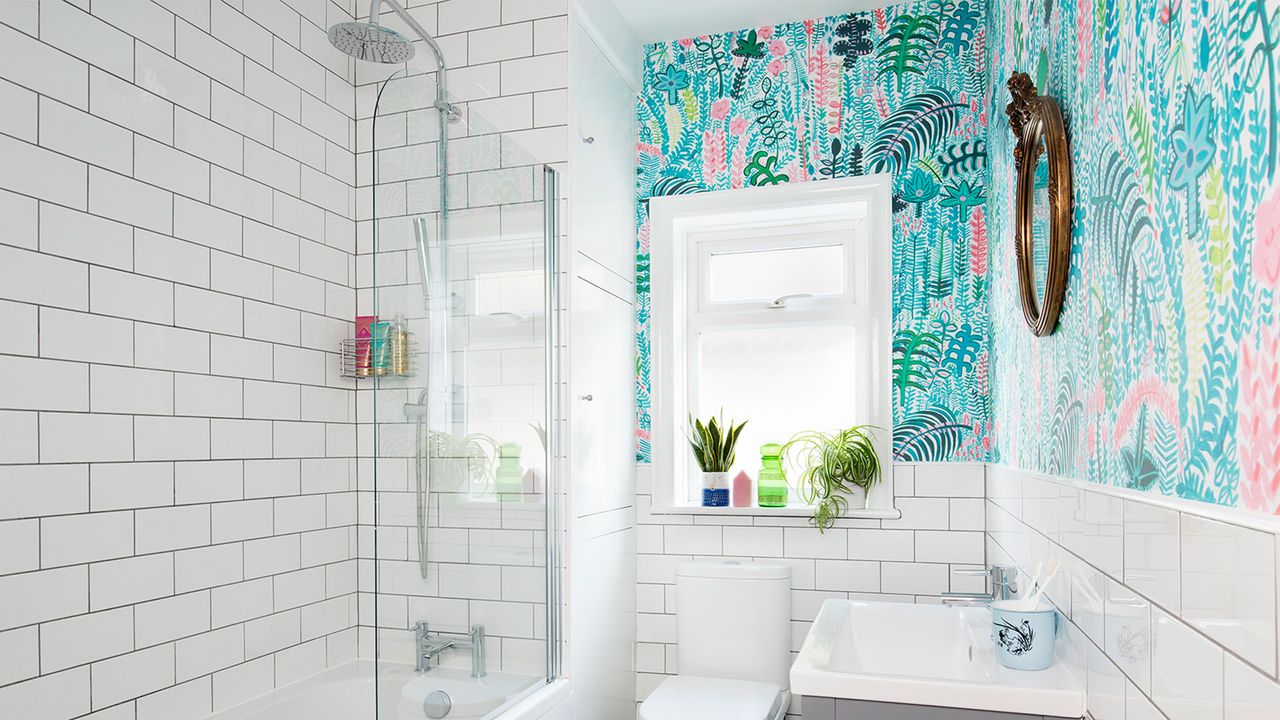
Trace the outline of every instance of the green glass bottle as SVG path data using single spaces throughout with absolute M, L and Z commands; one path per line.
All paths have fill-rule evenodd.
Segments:
M 496 490 L 500 501 L 507 502 L 519 502 L 523 500 L 524 483 L 523 478 L 524 472 L 520 465 L 521 446 L 513 441 L 499 445 L 499 465 L 496 472 Z
M 767 443 L 761 447 L 762 465 L 758 475 L 757 486 L 758 503 L 760 507 L 785 507 L 788 499 L 788 486 L 781 461 L 782 446 L 775 443 Z

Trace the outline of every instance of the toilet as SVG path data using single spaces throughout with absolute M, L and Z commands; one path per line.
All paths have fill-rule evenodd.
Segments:
M 791 616 L 791 571 L 787 565 L 726 560 L 682 563 L 676 567 L 676 598 L 678 675 L 664 679 L 639 708 L 639 720 L 780 720 L 786 713 L 790 699 L 789 687 Z

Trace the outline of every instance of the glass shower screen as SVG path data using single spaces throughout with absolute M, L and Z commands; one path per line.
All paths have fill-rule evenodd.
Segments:
M 458 102 L 462 119 L 443 128 L 435 100 L 434 75 L 405 69 L 377 86 L 371 167 L 365 162 L 373 200 L 360 233 L 363 277 L 358 305 L 369 326 L 369 379 L 360 381 L 358 412 L 371 431 L 362 436 L 361 456 L 372 472 L 362 472 L 361 588 L 374 587 L 360 598 L 363 656 L 376 658 L 379 718 L 486 717 L 555 675 L 555 602 L 554 513 L 548 499 L 550 443 L 555 443 L 555 339 L 555 239 L 559 233 L 556 176 L 523 147 L 508 118 L 486 119 L 473 104 Z M 442 184 L 440 146 L 443 132 L 447 137 Z

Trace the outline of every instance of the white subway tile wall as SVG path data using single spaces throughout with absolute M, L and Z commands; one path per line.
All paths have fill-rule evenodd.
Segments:
M 61 720 L 86 715 L 121 720 L 197 717 L 357 656 L 355 391 L 336 376 L 336 342 L 350 333 L 355 301 L 355 64 L 324 41 L 328 24 L 353 19 L 353 0 L 298 3 L 182 0 L 0 2 L 0 211 L 6 223 L 0 243 L 0 547 L 0 715 Z
M 895 464 L 893 466 L 894 505 L 903 513 L 897 520 L 841 519 L 823 534 L 811 526 L 807 517 L 692 515 L 656 514 L 651 512 L 652 467 L 637 466 L 637 592 L 636 700 L 642 702 L 667 675 L 678 673 L 674 582 L 676 565 L 684 561 L 724 557 L 784 563 L 792 567 L 792 653 L 797 653 L 824 599 L 845 598 L 906 602 L 936 602 L 943 591 L 984 592 L 984 579 L 955 575 L 954 570 L 980 568 L 985 564 L 984 517 L 966 504 L 982 502 L 985 466 L 977 463 Z M 799 714 L 799 701 L 793 701 L 789 718 Z
M 466 431 L 522 445 L 522 467 L 543 467 L 543 452 L 535 426 L 543 425 L 542 214 L 542 164 L 563 165 L 567 157 L 567 43 L 547 41 L 534 48 L 535 22 L 567 24 L 567 0 L 533 0 L 512 5 L 498 0 L 446 0 L 410 3 L 409 13 L 429 32 L 435 33 L 449 65 L 449 93 L 463 117 L 449 128 L 449 265 L 457 319 L 453 322 L 455 382 L 464 385 Z M 546 610 L 545 503 L 537 492 L 512 503 L 472 498 L 456 466 L 436 462 L 429 514 L 428 579 L 419 577 L 415 498 L 414 425 L 406 420 L 404 404 L 418 401 L 424 355 L 418 355 L 419 378 L 383 380 L 374 405 L 372 384 L 360 381 L 358 406 L 360 471 L 360 655 L 383 658 L 412 663 L 412 624 L 425 620 L 435 630 L 458 633 L 477 623 L 486 625 L 489 666 L 536 676 L 545 671 Z M 391 319 L 399 311 L 424 345 L 428 334 L 412 219 L 425 216 L 434 242 L 439 220 L 438 114 L 431 106 L 436 92 L 431 54 L 421 45 L 407 75 L 390 82 L 378 97 L 381 82 L 404 67 L 357 65 L 356 253 L 355 292 L 344 299 L 361 314 Z M 477 277 L 503 277 L 513 273 L 536 285 L 536 293 L 481 310 Z M 287 258 L 293 265 L 323 276 L 335 269 L 330 252 L 304 243 Z M 550 62 L 540 87 L 502 82 L 503 67 L 534 61 Z M 530 111 L 538 97 L 555 93 L 559 111 L 538 125 Z M 331 113 L 303 101 L 302 112 L 326 127 Z M 521 135 L 538 129 L 557 140 L 533 144 Z M 445 653 L 444 664 L 467 665 L 467 653 Z M 303 396 L 303 406 L 329 407 L 329 399 Z M 405 24 L 385 11 L 380 21 L 400 31 Z M 301 287 L 294 299 L 303 306 L 310 301 Z
M 1062 563 L 1062 572 L 1045 592 L 1068 620 L 1060 637 L 1059 655 L 1087 689 L 1089 713 L 1096 719 L 1179 720 L 1270 718 L 1280 712 L 1280 678 L 1277 674 L 1277 654 L 1280 650 L 1280 618 L 1277 614 L 1280 529 L 1274 519 L 1255 514 L 1157 498 L 1134 492 L 1103 489 L 993 464 L 987 474 L 987 561 L 1018 564 L 1025 585 L 1027 570 L 1035 560 L 1055 558 Z

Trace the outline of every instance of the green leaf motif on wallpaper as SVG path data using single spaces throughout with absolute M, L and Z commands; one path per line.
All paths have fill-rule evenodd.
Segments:
M 669 64 L 664 71 L 656 76 L 653 86 L 656 91 L 667 94 L 667 104 L 676 105 L 680 102 L 679 92 L 689 87 L 690 82 L 689 73 L 679 68 L 673 64 Z
M 731 96 L 736 99 L 740 97 L 744 88 L 751 59 L 759 59 L 765 56 L 765 43 L 758 40 L 758 33 L 755 29 L 748 31 L 745 37 L 737 39 L 732 50 L 732 55 L 742 59 L 736 70 L 732 83 Z
M 1266 115 L 1270 131 L 1267 135 L 1267 169 L 1275 168 L 1276 153 L 1277 116 L 1280 112 L 1277 108 L 1276 85 L 1276 53 L 1280 46 L 1280 9 L 1267 0 L 1238 0 L 1230 3 L 1232 27 L 1238 28 L 1238 41 L 1229 44 L 1232 63 L 1244 62 L 1246 89 L 1252 92 L 1261 88 L 1267 97 L 1269 111 Z
M 1053 414 L 1048 435 L 1049 448 L 1046 466 L 1049 471 L 1056 474 L 1064 472 L 1072 468 L 1079 445 L 1079 425 L 1084 409 L 1083 405 L 1075 395 L 1076 379 L 1069 373 L 1059 378 Z
M 759 150 L 753 156 L 750 162 L 745 166 L 744 176 L 751 186 L 776 185 L 788 182 L 791 178 L 786 174 L 776 172 L 779 161 L 777 155 L 770 155 L 767 151 Z
M 1141 284 L 1139 269 L 1136 263 L 1136 254 L 1143 245 L 1154 237 L 1155 227 L 1148 211 L 1149 204 L 1137 179 L 1137 173 L 1120 150 L 1114 149 L 1104 155 L 1098 165 L 1092 169 L 1095 178 L 1094 195 L 1091 199 L 1094 227 L 1106 252 L 1114 277 L 1118 278 L 1118 297 L 1124 304 L 1124 310 L 1129 313 L 1137 302 Z
M 939 457 L 952 457 L 961 444 L 965 434 L 974 431 L 968 424 L 958 423 L 951 412 L 942 407 L 932 407 L 910 412 L 895 425 L 893 443 L 893 460 L 903 462 L 917 462 Z
M 961 0 L 945 18 L 935 52 L 935 57 L 955 57 L 968 50 L 979 25 L 979 15 L 971 6 L 968 0 Z
M 962 324 L 948 343 L 946 351 L 941 361 L 941 365 L 954 373 L 967 372 L 973 368 L 982 349 L 983 337 L 975 331 L 972 325 L 966 322 Z
M 883 122 L 874 140 L 868 149 L 868 154 L 875 159 L 872 165 L 873 173 L 885 170 L 897 172 L 909 166 L 914 158 L 926 155 L 931 148 L 944 142 L 957 125 L 960 113 L 967 105 L 955 102 L 947 91 L 940 88 L 930 88 L 904 101 Z
M 985 193 L 980 183 L 976 184 L 967 179 L 963 179 L 947 185 L 943 188 L 943 197 L 939 204 L 943 207 L 952 207 L 957 208 L 959 217 L 961 221 L 967 220 L 972 208 L 985 204 L 986 200 Z
M 1142 98 L 1138 96 L 1130 106 L 1125 115 L 1129 141 L 1137 154 L 1138 163 L 1144 182 L 1145 189 L 1150 193 L 1155 178 L 1156 158 L 1155 142 L 1153 134 L 1150 115 L 1146 104 Z
M 725 94 L 724 79 L 727 56 L 723 49 L 723 38 L 718 35 L 694 38 L 694 48 L 706 55 L 707 60 L 716 73 L 718 88 L 718 93 L 721 97 Z
M 935 180 L 932 174 L 916 167 L 907 177 L 902 187 L 901 196 L 904 202 L 914 205 L 914 217 L 920 217 L 922 206 L 936 198 L 942 189 Z
M 908 75 L 925 76 L 930 58 L 938 43 L 940 29 L 938 17 L 930 15 L 918 15 L 902 14 L 895 20 L 877 55 L 880 66 L 877 79 L 892 75 L 896 77 L 899 91 Z
M 861 13 L 847 15 L 835 28 L 835 35 L 840 39 L 833 43 L 831 52 L 842 57 L 842 64 L 845 69 L 853 69 L 858 58 L 871 54 L 874 48 L 872 40 L 868 36 L 873 26 L 871 20 Z
M 1147 431 L 1148 406 L 1144 404 L 1140 409 L 1134 433 L 1136 437 L 1134 446 L 1121 448 L 1121 453 L 1128 479 L 1129 487 L 1142 490 L 1147 490 L 1154 486 L 1160 475 L 1159 469 L 1156 465 L 1146 447 Z
M 1213 163 L 1217 147 L 1215 136 L 1215 112 L 1210 95 L 1194 97 L 1189 88 L 1184 98 L 1182 121 L 1173 128 L 1170 169 L 1169 187 L 1176 190 L 1185 190 L 1187 198 L 1187 234 L 1199 233 L 1199 178 Z
M 937 334 L 905 329 L 896 334 L 893 345 L 893 380 L 898 396 L 898 402 L 903 403 L 910 389 L 925 391 L 942 357 L 942 340 Z
M 1209 234 L 1208 256 L 1213 275 L 1212 287 L 1215 293 L 1225 293 L 1231 289 L 1233 252 L 1227 206 L 1227 198 L 1223 186 L 1223 176 L 1219 165 L 1215 163 L 1208 171 L 1205 186 L 1205 194 L 1209 204 L 1207 211 Z
M 941 160 L 944 176 L 949 176 L 960 173 L 979 171 L 985 167 L 987 159 L 987 146 L 985 141 L 980 138 L 971 141 L 967 141 L 951 146 L 945 151 Z

